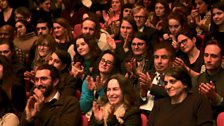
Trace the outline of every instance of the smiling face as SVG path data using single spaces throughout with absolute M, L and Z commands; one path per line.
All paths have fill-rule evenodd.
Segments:
M 44 69 L 42 70 L 37 70 L 35 76 L 35 87 L 36 87 L 42 92 L 45 97 L 49 96 L 53 90 L 54 83 L 50 75 L 50 70 Z
M 120 87 L 119 82 L 115 79 L 111 79 L 108 83 L 107 87 L 107 91 L 106 93 L 109 103 L 113 106 L 118 106 L 122 104 L 123 102 L 123 96 L 122 91 Z
M 67 30 L 58 23 L 53 23 L 53 32 L 56 37 L 63 37 L 61 36 L 65 35 L 65 31 Z
M 108 53 L 107 53 L 103 55 L 100 61 L 98 68 L 101 73 L 106 74 L 110 74 L 113 68 L 114 60 L 114 59 L 113 55 L 112 55 Z
M 224 25 L 224 11 L 221 10 L 217 8 L 214 8 L 212 12 L 213 16 L 212 18 L 215 24 L 218 25 Z
M 146 53 L 147 49 L 147 46 L 145 41 L 138 38 L 134 38 L 132 41 L 131 46 L 132 51 L 135 56 L 140 56 Z
M 50 50 L 49 51 L 49 46 L 47 42 L 46 43 L 46 39 L 45 42 L 42 43 L 37 46 L 39 55 L 42 57 L 44 57 L 48 55 Z
M 80 38 L 76 40 L 76 43 L 77 51 L 80 55 L 84 57 L 84 58 L 89 56 L 90 55 L 89 52 L 90 54 L 90 49 L 88 44 L 85 42 L 84 38 Z
M 187 86 L 183 84 L 180 80 L 176 80 L 174 77 L 167 75 L 165 75 L 164 79 L 165 85 L 165 89 L 167 92 L 167 93 L 171 99 L 180 99 L 184 96 L 185 96 L 187 92 L 186 91 Z

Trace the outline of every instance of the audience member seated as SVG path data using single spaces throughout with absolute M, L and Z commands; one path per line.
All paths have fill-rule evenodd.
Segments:
M 30 10 L 26 7 L 19 7 L 17 8 L 16 8 L 14 12 L 15 16 L 15 21 L 22 20 L 26 20 L 28 22 L 32 21 L 31 20 L 31 14 Z
M 92 106 L 93 113 L 90 120 L 90 125 L 95 126 L 116 125 L 121 125 L 128 126 L 126 125 L 140 126 L 141 124 L 141 118 L 139 109 L 137 103 L 136 105 L 137 96 L 130 81 L 124 77 L 125 76 L 119 74 L 115 74 L 109 78 L 106 84 L 105 101 L 102 103 L 93 102 L 93 108 Z
M 80 78 L 83 80 L 90 71 L 91 73 L 92 68 L 98 68 L 95 66 L 99 66 L 97 65 L 97 61 L 101 53 L 101 51 L 97 45 L 96 44 L 96 38 L 94 38 L 94 36 L 83 34 L 76 39 L 75 46 L 75 50 L 76 54 L 74 58 L 74 62 L 73 66 L 77 69 L 75 70 L 81 70 L 82 72 L 78 74 L 74 74 L 75 77 Z
M 0 55 L 0 65 L 1 70 L 0 72 L 1 74 L 0 79 L 1 81 L 0 85 L 6 92 L 9 98 L 16 110 L 20 111 L 18 112 L 23 112 L 24 108 L 25 108 L 26 100 L 26 95 L 25 88 L 24 84 L 22 84 L 18 77 L 16 75 L 13 71 L 12 67 L 8 60 L 5 56 Z
M 214 40 L 212 40 L 208 42 L 205 48 L 204 55 L 204 62 L 206 70 L 206 71 L 202 73 L 196 78 L 194 82 L 195 86 L 195 91 L 207 97 L 211 103 L 213 110 L 214 118 L 216 118 L 219 113 L 223 111 L 224 111 L 224 103 L 223 99 L 224 95 L 224 90 L 223 92 L 224 86 L 223 84 L 224 80 L 224 70 L 221 66 L 222 60 L 223 55 L 222 54 L 223 49 L 218 41 Z
M 212 112 L 210 104 L 208 100 L 204 97 L 196 93 L 193 93 L 190 91 L 192 87 L 191 78 L 187 71 L 185 67 L 179 66 L 175 67 L 173 67 L 169 69 L 165 72 L 164 83 L 165 81 L 165 90 L 166 90 L 169 97 L 162 99 L 158 100 L 153 108 L 152 112 L 150 113 L 149 120 L 149 126 L 163 126 L 167 125 L 172 126 L 178 125 L 185 126 L 213 126 L 212 117 Z
M 62 95 L 69 96 L 74 96 L 75 93 L 77 88 L 77 79 L 70 75 L 71 63 L 71 58 L 68 52 L 64 51 L 65 50 L 56 49 L 51 55 L 50 60 L 49 58 L 48 64 L 53 66 L 57 68 L 60 74 L 60 78 L 61 78 L 60 82 L 61 82 L 59 86 L 58 84 L 58 89 Z
M 31 24 L 25 20 L 18 20 L 15 25 L 16 29 L 17 36 L 14 40 L 13 42 L 14 44 L 17 48 L 22 49 L 23 53 L 25 53 L 26 57 L 25 66 L 29 67 L 26 69 L 30 69 L 30 64 L 28 64 L 30 61 L 30 57 L 29 55 L 31 48 L 35 42 L 37 38 L 37 37 Z
M 175 58 L 175 51 L 171 44 L 165 41 L 163 41 L 163 42 L 155 44 L 154 49 L 153 55 L 154 57 L 154 69 L 150 70 L 151 71 L 139 72 L 139 76 L 138 80 L 140 85 L 140 96 L 142 101 L 139 103 L 143 104 L 140 106 L 140 108 L 144 114 L 146 114 L 148 118 L 148 116 L 152 110 L 153 107 L 156 100 L 163 98 L 167 96 L 167 94 L 164 88 L 164 75 L 168 68 L 169 69 L 171 67 Z
M 53 27 L 53 23 L 48 21 L 45 19 L 40 19 L 37 21 L 36 28 L 36 32 L 38 36 L 41 35 L 47 34 L 51 34 L 52 32 Z
M 19 117 L 18 113 L 14 108 L 9 98 L 4 89 L 3 90 L 1 86 L 0 89 L 0 107 L 1 105 L 0 109 L 1 113 L 0 111 L 0 124 L 3 126 L 18 126 L 19 124 Z
M 202 65 L 204 64 L 203 59 L 203 52 L 202 52 L 198 49 L 196 45 L 197 41 L 197 35 L 195 30 L 196 29 L 188 27 L 190 28 L 186 28 L 177 35 L 177 41 L 179 45 L 180 49 L 184 54 L 178 57 L 177 56 L 173 65 L 180 66 L 180 65 L 186 68 L 191 76 L 192 77 L 198 76 L 200 73 Z
M 98 68 L 94 68 L 98 70 L 96 70 L 91 74 L 86 77 L 82 85 L 82 89 L 80 101 L 80 105 L 82 112 L 86 113 L 91 110 L 92 106 L 94 100 L 98 100 L 97 101 L 103 98 L 104 94 L 105 90 L 104 92 L 105 86 L 107 81 L 110 76 L 117 72 L 117 67 L 115 55 L 110 51 L 106 51 L 104 52 L 103 53 L 101 59 L 98 64 Z
M 11 7 L 12 1 L 10 0 L 2 0 L 0 4 L 1 4 L 0 7 L 1 5 L 0 20 L 0 27 L 6 24 L 13 26 L 15 25 L 15 16 L 13 12 L 14 10 L 12 6 Z
M 62 126 L 62 125 L 69 126 L 76 126 L 80 125 L 81 121 L 81 112 L 80 108 L 79 103 L 74 96 L 64 96 L 59 92 L 60 78 L 59 71 L 55 67 L 51 65 L 46 64 L 38 67 L 36 72 L 35 75 L 35 86 L 28 99 L 20 124 L 20 126 L 28 126 L 32 125 L 49 126 L 55 125 Z

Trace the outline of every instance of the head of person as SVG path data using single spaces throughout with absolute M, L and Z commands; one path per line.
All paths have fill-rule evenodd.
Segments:
M 127 3 L 126 5 L 125 3 L 123 7 L 122 5 L 121 18 L 129 16 L 132 16 L 132 12 L 133 4 L 131 4 Z
M 152 0 L 142 0 L 142 5 L 146 8 L 148 8 L 152 6 L 154 1 Z
M 181 51 L 186 54 L 190 53 L 194 48 L 198 48 L 196 47 L 197 37 L 197 33 L 195 29 L 195 28 L 189 26 L 189 27 L 182 30 L 177 36 L 177 41 L 179 45 Z
M 175 50 L 172 45 L 168 42 L 167 41 L 163 41 L 163 42 L 158 43 L 154 45 L 153 50 L 154 48 L 154 54 L 153 52 L 154 58 L 154 66 L 156 71 L 160 73 L 164 73 L 166 70 L 172 66 L 172 62 L 174 61 L 175 57 Z
M 38 66 L 35 74 L 35 76 L 34 83 L 36 88 L 38 88 L 43 94 L 46 99 L 47 97 L 52 96 L 53 98 L 52 94 L 56 93 L 56 92 L 58 88 L 57 88 L 59 84 L 60 80 L 60 75 L 58 70 L 54 66 L 46 64 L 45 64 Z
M 29 23 L 31 18 L 31 13 L 29 9 L 26 7 L 19 7 L 17 8 L 16 8 L 14 12 L 15 16 L 15 19 L 16 21 L 21 20 L 27 20 Z
M 69 23 L 65 18 L 60 17 L 60 18 L 55 19 L 53 23 L 53 33 L 56 38 L 58 38 L 65 37 L 67 41 L 71 40 L 73 39 L 72 28 Z
M 134 18 L 135 21 L 137 26 L 139 27 L 137 28 L 140 28 L 144 26 L 147 19 L 148 12 L 146 8 L 142 6 L 139 5 L 135 7 L 132 9 L 132 11 Z
M 13 56 L 17 55 L 15 54 L 15 50 L 14 45 L 12 40 L 8 39 L 0 39 L 0 55 L 2 55 L 6 57 L 9 61 L 12 61 L 13 60 Z
M 114 12 L 118 12 L 121 11 L 121 7 L 123 6 L 123 0 L 111 0 L 111 7 Z
M 211 1 L 212 0 L 196 0 L 194 1 L 195 7 L 197 10 L 199 14 L 205 14 L 209 9 L 210 11 Z
M 171 105 L 173 100 L 173 104 L 182 102 L 185 98 L 190 90 L 191 90 L 192 86 L 191 78 L 187 71 L 185 67 L 179 66 L 175 67 L 172 67 L 168 69 L 165 73 L 164 81 L 165 83 L 165 90 L 166 90 L 168 94 L 171 99 Z M 176 101 L 177 100 L 179 101 Z
M 34 30 L 31 24 L 25 20 L 18 20 L 17 22 L 16 20 L 15 29 L 16 27 L 17 37 L 19 37 L 28 33 L 30 33 L 34 31 Z
M 115 73 L 116 71 L 115 72 L 116 68 L 116 58 L 114 53 L 109 50 L 107 50 L 103 52 L 101 56 L 101 58 L 99 62 L 98 69 L 101 74 L 109 75 Z
M 130 80 L 128 79 L 123 75 L 119 74 L 114 74 L 116 75 L 112 75 L 108 80 L 106 84 L 106 96 L 105 96 L 107 100 L 110 104 L 116 108 L 120 105 L 125 105 L 127 107 L 135 106 L 137 105 L 136 100 L 136 96 L 133 85 L 132 84 Z
M 125 40 L 128 36 L 128 38 L 132 38 L 134 34 L 134 33 L 138 31 L 138 28 L 133 18 L 129 16 L 130 17 L 126 17 L 122 19 L 121 19 L 120 34 L 120 36 Z
M 53 26 L 53 23 L 47 20 L 43 19 L 39 19 L 36 24 L 36 31 L 38 36 L 41 35 L 47 34 L 51 34 Z
M 146 52 L 149 52 L 149 43 L 147 39 L 147 34 L 146 34 L 143 32 L 139 32 L 135 33 L 135 34 L 131 42 L 131 48 L 133 55 L 138 56 L 142 56 L 148 53 Z
M 0 7 L 4 10 L 5 10 L 9 7 L 11 7 L 11 2 L 13 1 L 9 0 L 1 0 L 0 3 Z
M 155 15 L 158 17 L 163 17 L 169 14 L 170 12 L 170 10 L 168 2 L 165 0 L 156 0 L 155 5 L 155 9 L 154 7 L 155 11 Z
M 174 35 L 175 36 L 180 33 L 181 30 L 185 28 L 183 27 L 186 27 L 186 20 L 185 16 L 177 12 L 173 12 L 169 14 L 168 19 L 168 25 L 170 34 Z
M 217 32 L 221 29 L 218 28 L 224 25 L 224 3 L 222 2 L 217 2 L 219 3 L 215 3 L 212 7 L 211 14 L 212 14 L 211 27 L 211 31 L 213 32 Z
M 12 25 L 5 24 L 7 25 L 2 25 L 4 26 L 0 27 L 0 38 L 6 39 L 10 39 L 13 40 L 14 39 L 15 31 L 14 27 L 10 26 Z
M 50 59 L 48 63 L 48 64 L 53 66 L 57 68 L 60 73 L 67 72 L 70 70 L 71 66 L 71 57 L 69 53 L 63 50 L 57 49 L 51 54 L 51 55 Z
M 204 62 L 206 69 L 208 72 L 209 73 L 213 73 L 218 71 L 221 67 L 223 55 L 221 54 L 223 54 L 223 50 L 221 45 L 219 41 L 215 40 L 212 40 L 208 41 L 205 47 L 204 54 Z
M 54 38 L 49 34 L 44 34 L 46 35 L 40 35 L 37 40 L 36 43 L 37 44 L 36 53 L 35 52 L 36 56 L 35 55 L 36 59 L 38 56 L 38 60 L 40 58 L 45 58 L 43 59 L 48 58 L 45 60 L 49 60 L 50 55 L 55 51 L 55 43 L 56 43 Z
M 82 58 L 87 60 L 91 60 L 95 58 L 100 54 L 100 50 L 97 44 L 97 40 L 94 36 L 86 34 L 80 34 L 82 35 L 78 36 L 75 42 L 75 50 L 77 57 L 82 57 Z
M 39 5 L 41 9 L 47 12 L 50 12 L 51 8 L 51 0 L 39 0 L 40 5 Z
M 97 37 L 98 39 L 100 36 L 100 25 L 98 19 L 95 17 L 93 17 L 89 15 L 90 17 L 85 18 L 82 22 L 81 25 L 81 33 L 84 34 L 92 35 Z

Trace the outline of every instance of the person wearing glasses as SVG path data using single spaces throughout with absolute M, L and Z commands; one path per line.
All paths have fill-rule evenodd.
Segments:
M 149 49 L 150 45 L 147 42 L 147 36 L 145 33 L 141 32 L 137 32 L 133 38 L 133 39 L 130 44 L 131 46 L 131 50 L 128 52 L 127 53 L 123 62 L 122 61 L 121 69 L 122 73 L 128 75 L 131 80 L 132 80 L 133 84 L 136 89 L 139 89 L 138 78 L 138 73 L 141 72 L 145 73 L 145 72 L 150 70 L 153 66 L 153 61 L 150 50 Z
M 104 51 L 100 60 L 98 64 L 98 69 L 97 67 L 95 71 L 93 71 L 92 75 L 87 75 L 87 76 L 83 82 L 82 87 L 82 91 L 80 100 L 80 104 L 82 112 L 86 113 L 90 111 L 91 110 L 93 101 L 95 100 L 99 102 L 100 100 L 104 95 L 104 86 L 108 79 L 111 75 L 117 72 L 116 65 L 116 59 L 114 53 L 110 52 L 112 51 L 106 50 L 108 51 Z
M 202 65 L 204 64 L 203 57 L 203 52 L 202 52 L 198 49 L 196 45 L 197 41 L 197 35 L 196 30 L 192 27 L 188 27 L 181 31 L 177 36 L 177 41 L 179 45 L 180 50 L 184 53 L 184 54 L 178 57 L 177 56 L 174 62 L 174 65 L 178 66 L 180 65 L 186 68 L 191 76 L 193 77 L 198 76 L 201 70 Z
M 157 42 L 159 37 L 157 32 L 158 32 L 157 30 L 151 27 L 147 27 L 145 24 L 148 17 L 148 12 L 145 7 L 139 5 L 137 6 L 132 9 L 133 15 L 135 21 L 137 26 L 138 26 L 138 31 L 141 32 L 145 32 L 147 35 L 148 42 L 152 44 L 156 42 Z
M 191 78 L 188 72 L 185 68 L 185 67 L 180 66 L 172 67 L 165 72 L 164 83 L 165 81 L 165 89 L 169 97 L 163 98 L 165 99 L 160 99 L 158 100 L 153 108 L 152 112 L 150 113 L 148 126 L 166 126 L 164 125 L 173 126 L 177 125 L 186 126 L 213 126 L 212 117 L 212 112 L 210 104 L 208 100 L 204 97 L 195 93 L 193 93 L 190 91 L 192 87 Z

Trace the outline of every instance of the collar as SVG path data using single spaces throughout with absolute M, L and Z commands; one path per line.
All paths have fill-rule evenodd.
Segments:
M 144 26 L 140 28 L 139 31 L 139 32 L 143 32 L 144 28 Z
M 60 93 L 57 91 L 53 98 L 52 98 L 47 101 L 45 101 L 46 103 L 49 102 L 53 101 L 54 99 L 59 100 L 60 96 Z

